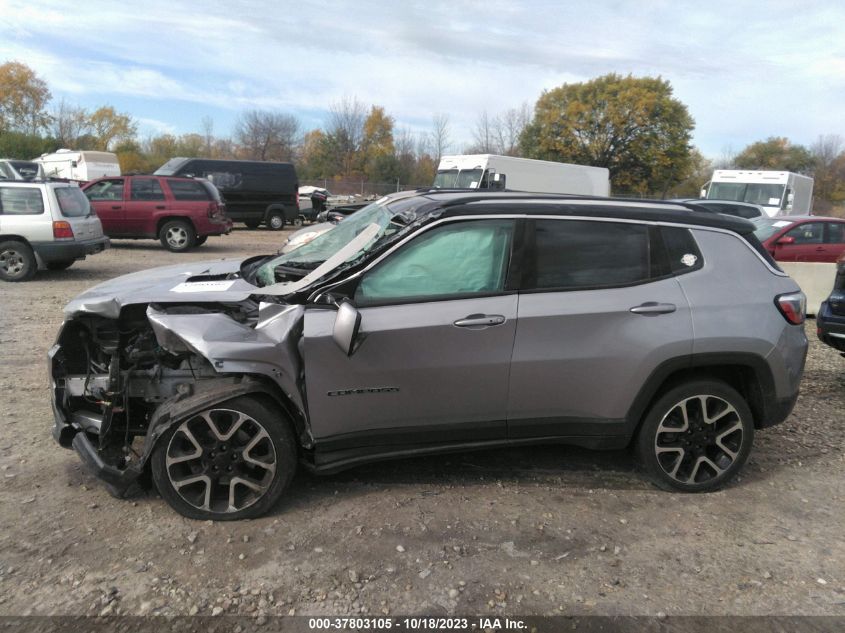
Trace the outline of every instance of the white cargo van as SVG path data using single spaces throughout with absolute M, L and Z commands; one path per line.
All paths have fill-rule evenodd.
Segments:
M 609 170 L 604 168 L 488 154 L 446 156 L 441 158 L 433 184 L 435 188 L 507 189 L 517 191 L 605 196 L 610 196 Z
M 33 161 L 42 165 L 46 177 L 67 179 L 73 181 L 84 182 L 103 177 L 114 177 L 122 175 L 116 154 L 110 152 L 94 151 L 75 151 L 67 149 L 59 149 L 55 153 L 43 154 Z
M 769 216 L 784 215 L 810 215 L 812 210 L 812 195 L 814 182 L 813 178 L 787 171 L 733 170 L 715 170 L 710 182 L 705 185 L 701 192 L 701 198 L 740 201 L 760 205 Z

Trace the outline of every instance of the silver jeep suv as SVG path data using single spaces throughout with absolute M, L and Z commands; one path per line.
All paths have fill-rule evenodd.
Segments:
M 748 457 L 755 431 L 785 420 L 796 401 L 806 353 L 803 293 L 756 242 L 751 222 L 679 204 L 501 192 L 437 191 L 394 194 L 366 207 L 293 253 L 244 260 L 185 264 L 128 275 L 90 289 L 67 304 L 65 322 L 50 353 L 55 440 L 74 449 L 116 495 L 124 495 L 149 472 L 162 496 L 179 512 L 191 518 L 235 519 L 262 515 L 282 496 L 299 464 L 315 472 L 330 472 L 372 460 L 407 457 L 451 450 L 555 442 L 599 448 L 634 446 L 646 470 L 661 487 L 693 492 L 717 489 L 734 476 Z
M 78 260 L 109 248 L 109 239 L 104 236 L 101 223 L 84 194 L 75 184 L 40 181 L 16 181 L 0 179 L 0 280 L 16 282 L 30 280 L 38 269 L 64 270 Z

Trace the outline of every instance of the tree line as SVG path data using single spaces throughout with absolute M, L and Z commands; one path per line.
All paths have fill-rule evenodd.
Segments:
M 808 147 L 791 143 L 787 138 L 773 137 L 753 143 L 738 152 L 710 160 L 691 144 L 694 121 L 686 105 L 673 96 L 671 83 L 663 78 L 623 76 L 611 73 L 585 82 L 566 84 L 543 92 L 532 107 L 527 102 L 499 113 L 479 112 L 471 129 L 458 136 L 472 140 L 462 145 L 456 142 L 448 113 L 434 113 L 426 131 L 398 127 L 394 118 L 381 106 L 346 97 L 330 104 L 323 128 L 306 130 L 294 114 L 256 109 L 240 113 L 230 136 L 216 135 L 212 118 L 202 118 L 198 131 L 179 135 L 165 133 L 138 138 L 138 121 L 106 104 L 91 111 L 64 101 L 53 105 L 48 85 L 27 66 L 14 60 L 0 66 L 0 157 L 29 158 L 61 147 L 115 151 L 125 172 L 150 172 L 174 156 L 245 159 L 295 162 L 301 180 L 343 180 L 420 185 L 431 184 L 440 156 L 451 153 L 491 153 L 608 167 L 614 194 L 650 197 L 695 197 L 715 168 L 772 169 L 793 171 L 815 176 L 816 211 L 825 212 L 845 202 L 845 143 L 838 135 L 825 135 Z

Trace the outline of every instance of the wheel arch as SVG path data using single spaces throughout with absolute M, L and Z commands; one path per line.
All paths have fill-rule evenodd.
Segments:
M 163 403 L 156 410 L 149 424 L 140 465 L 145 470 L 149 469 L 151 456 L 160 439 L 168 429 L 192 415 L 213 406 L 240 396 L 252 396 L 281 410 L 292 427 L 296 441 L 297 449 L 300 453 L 310 449 L 311 440 L 305 415 L 285 393 L 266 376 L 245 374 L 236 376 L 226 376 L 205 381 L 202 390 L 187 396 L 180 394 Z
M 195 232 L 197 231 L 196 226 L 190 217 L 186 216 L 168 214 L 160 217 L 157 219 L 156 228 L 156 236 L 159 236 L 164 225 L 170 221 L 184 221 L 191 225 L 191 226 Z
M 764 358 L 755 354 L 738 352 L 734 353 L 708 353 L 674 358 L 661 363 L 650 375 L 638 393 L 626 417 L 631 433 L 630 439 L 636 436 L 646 414 L 657 399 L 668 390 L 682 383 L 701 378 L 720 380 L 738 391 L 747 402 L 752 413 L 755 428 L 762 428 L 769 425 L 766 421 L 771 416 L 776 414 L 772 411 L 776 392 L 772 371 Z
M 0 234 L 0 242 L 7 241 L 19 241 L 26 245 L 32 252 L 35 258 L 37 268 L 42 269 L 46 267 L 46 263 L 28 239 L 22 235 L 10 233 Z

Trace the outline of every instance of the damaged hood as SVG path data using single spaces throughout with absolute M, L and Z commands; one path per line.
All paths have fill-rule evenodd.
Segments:
M 226 280 L 225 276 L 239 271 L 242 260 L 219 260 L 207 262 L 192 262 L 150 269 L 118 277 L 90 288 L 70 301 L 64 308 L 65 315 L 69 317 L 79 313 L 97 314 L 109 318 L 117 318 L 124 305 L 148 303 L 191 302 L 237 302 L 246 300 L 258 288 L 240 278 Z

